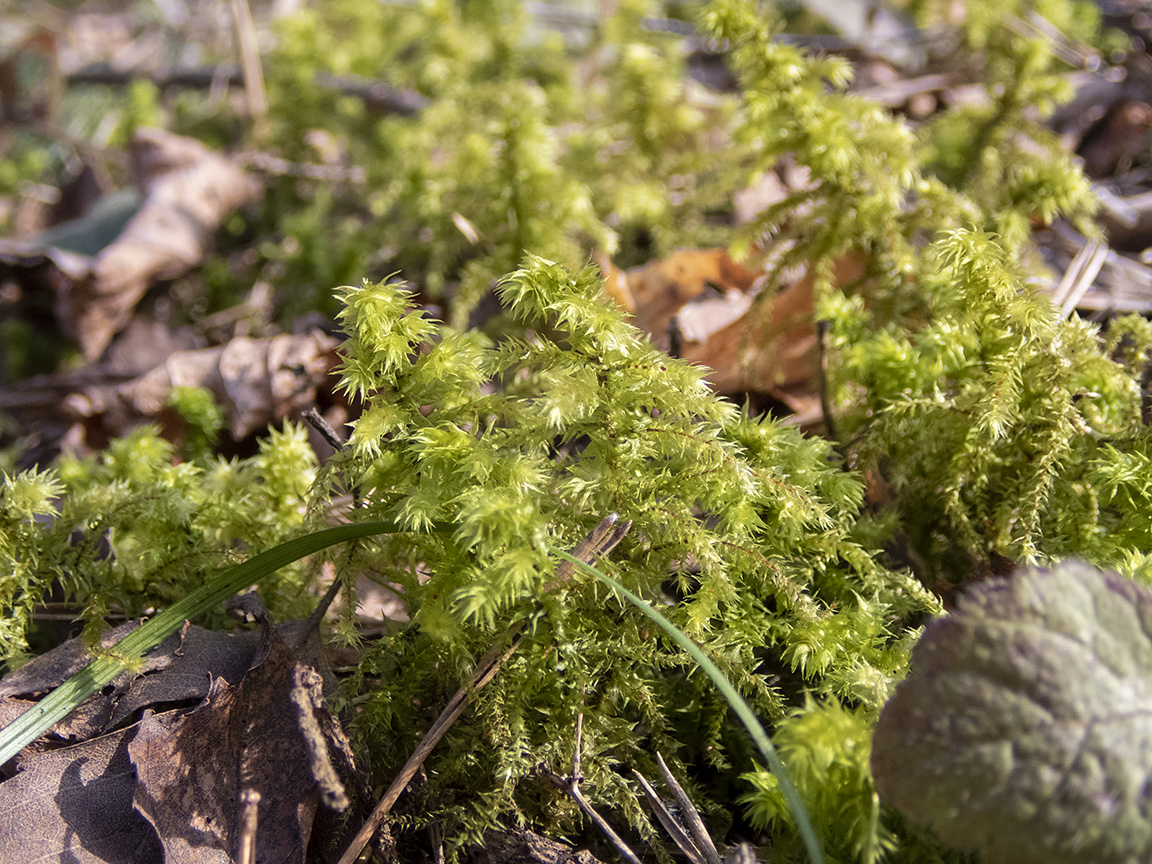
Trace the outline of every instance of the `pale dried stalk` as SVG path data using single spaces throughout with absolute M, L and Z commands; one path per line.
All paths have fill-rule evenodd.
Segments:
M 340 858 L 338 864 L 353 864 L 367 845 L 402 793 L 432 750 L 463 711 L 470 695 L 479 691 L 491 681 L 499 670 L 517 649 L 521 640 L 521 626 L 516 626 L 500 641 L 493 645 L 477 665 L 469 685 L 458 690 L 443 710 Z M 618 516 L 611 514 L 577 545 L 571 554 L 590 563 L 596 558 L 607 554 L 620 542 L 631 527 L 631 521 L 616 526 Z M 550 590 L 571 578 L 576 566 L 564 561 L 556 569 L 556 578 L 545 590 Z M 510 644 L 501 652 L 502 645 L 510 637 Z

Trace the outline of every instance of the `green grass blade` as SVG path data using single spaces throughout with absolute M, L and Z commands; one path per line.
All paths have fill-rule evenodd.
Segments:
M 182 626 L 183 622 L 204 613 L 283 566 L 338 543 L 378 534 L 397 533 L 404 530 L 394 522 L 372 521 L 333 527 L 295 538 L 257 555 L 228 570 L 147 621 L 108 649 L 108 655 L 98 657 L 11 723 L 0 731 L 0 765 L 4 764 L 21 750 L 64 718 L 90 696 L 109 683 L 127 667 L 127 662 L 140 657 Z
M 554 549 L 553 552 L 603 582 L 634 605 L 659 626 L 682 648 L 690 655 L 716 685 L 750 734 L 778 781 L 781 791 L 792 814 L 812 864 L 824 864 L 822 848 L 808 814 L 786 769 L 768 735 L 748 704 L 709 657 L 686 635 L 647 602 L 601 571 L 563 551 Z

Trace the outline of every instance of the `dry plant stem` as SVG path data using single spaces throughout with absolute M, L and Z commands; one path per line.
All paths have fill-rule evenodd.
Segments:
M 262 796 L 257 790 L 249 788 L 242 791 L 240 798 L 240 833 L 236 858 L 237 864 L 255 864 L 256 858 L 256 835 L 258 823 L 258 806 Z
M 343 586 L 343 579 L 338 574 L 316 608 L 308 618 L 308 625 L 298 644 L 302 645 L 312 632 L 317 629 L 337 595 Z M 344 449 L 345 443 L 336 431 L 313 406 L 302 412 L 301 417 L 307 422 L 338 452 Z M 357 496 L 356 505 L 360 503 Z
M 656 753 L 657 763 L 666 784 L 672 792 L 677 803 L 697 846 L 701 851 L 709 864 L 721 864 L 721 859 L 708 831 L 691 800 L 668 768 L 660 753 Z
M 314 406 L 302 412 L 300 416 L 306 422 L 337 452 L 343 451 L 345 446 L 345 440 L 320 413 Z M 352 492 L 353 508 L 361 507 L 361 501 L 358 486 L 352 486 Z
M 257 128 L 263 126 L 268 110 L 268 105 L 254 24 L 247 0 L 232 0 L 231 7 L 238 43 L 244 80 L 246 97 L 250 114 Z
M 469 696 L 487 685 L 520 644 L 522 627 L 518 625 L 491 647 L 477 665 L 469 685 L 457 691 L 424 737 L 339 860 L 338 864 L 353 864 L 431 751 L 464 710 Z M 571 551 L 573 556 L 590 562 L 598 557 L 606 555 L 621 541 L 631 527 L 631 520 L 617 526 L 618 516 L 610 513 Z M 563 561 L 555 570 L 556 579 L 544 590 L 549 590 L 567 581 L 575 572 L 575 565 Z M 509 640 L 508 647 L 501 652 L 501 646 Z M 604 829 L 611 831 L 605 823 Z M 588 806 L 584 801 L 582 808 Z
M 339 860 L 338 864 L 353 864 L 370 840 L 401 794 L 432 750 L 466 707 L 469 695 L 479 691 L 491 681 L 502 666 L 518 647 L 521 639 L 518 635 L 501 655 L 491 650 L 482 660 L 474 673 L 469 686 L 458 690 L 424 737 Z
M 296 177 L 326 182 L 363 184 L 367 179 L 365 170 L 359 166 L 326 165 L 292 162 L 279 157 L 257 151 L 242 154 L 240 160 L 258 170 L 271 175 Z
M 606 556 L 615 548 L 631 528 L 631 520 L 616 526 L 618 518 L 617 514 L 610 514 L 597 525 L 570 553 L 575 557 L 590 563 L 594 558 Z M 549 592 L 570 580 L 576 569 L 574 565 L 567 561 L 563 561 L 556 567 L 554 580 L 545 587 L 545 593 Z
M 692 864 L 706 864 L 704 857 L 692 839 L 677 820 L 668 810 L 655 791 L 643 775 L 637 770 L 633 768 L 633 773 L 639 783 L 646 800 L 664 829 Z
M 823 419 L 828 438 L 833 441 L 837 440 L 835 425 L 828 386 L 828 365 L 827 338 L 830 327 L 830 322 L 826 320 L 819 320 L 817 325 L 819 364 L 819 396 Z
M 345 443 L 342 437 L 320 413 L 315 407 L 311 407 L 301 413 L 301 418 L 314 428 L 317 432 L 334 450 L 339 451 L 344 449 Z
M 589 803 L 580 790 L 580 784 L 582 777 L 580 766 L 581 758 L 583 713 L 577 715 L 572 773 L 566 777 L 547 772 L 547 776 L 558 786 L 570 795 L 584 813 L 601 831 L 610 841 L 625 860 L 632 864 L 640 864 L 639 858 L 635 854 L 606 821 Z
M 1107 259 L 1109 250 L 1108 245 L 1092 239 L 1074 258 L 1053 295 L 1053 301 L 1060 306 L 1060 319 L 1067 318 L 1076 307 L 1092 285 Z
M 307 620 L 306 625 L 297 642 L 297 648 L 301 648 L 319 627 L 336 597 L 345 584 L 341 573 L 337 573 L 333 581 L 320 601 Z M 352 557 L 350 553 L 346 563 L 351 563 Z
M 67 75 L 66 79 L 69 84 L 91 84 L 118 87 L 139 79 L 149 81 L 162 91 L 174 88 L 208 90 L 224 85 L 242 85 L 244 80 L 241 70 L 229 63 L 213 67 L 175 67 L 147 70 L 138 68 L 125 70 L 98 63 L 87 65 Z M 383 82 L 351 76 L 340 76 L 319 71 L 312 79 L 318 87 L 361 100 L 372 113 L 379 115 L 397 114 L 403 116 L 412 116 L 428 105 L 428 99 L 415 91 L 397 89 Z

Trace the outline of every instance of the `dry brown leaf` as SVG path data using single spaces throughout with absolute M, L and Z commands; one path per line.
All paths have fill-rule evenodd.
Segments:
M 138 725 L 71 746 L 45 750 L 45 738 L 19 755 L 16 776 L 0 784 L 0 861 L 20 861 L 46 858 L 91 862 L 230 862 L 235 851 L 238 792 L 245 788 L 261 792 L 257 838 L 257 860 L 302 861 L 319 802 L 338 810 L 348 805 L 341 776 L 355 778 L 357 772 L 346 737 L 324 703 L 325 677 L 316 669 L 325 669 L 316 632 L 304 621 L 273 628 L 262 616 L 260 633 L 221 634 L 190 627 L 164 641 L 145 658 L 142 674 L 123 676 L 83 706 L 104 718 L 104 728 L 92 721 L 87 731 L 94 735 L 130 717 L 139 708 L 204 699 L 194 711 L 149 712 Z M 43 694 L 88 660 L 78 638 L 33 661 L 0 684 L 0 718 L 7 722 L 36 703 L 14 696 Z M 130 622 L 105 635 L 106 644 L 126 634 L 138 623 Z M 77 726 L 71 718 L 53 731 Z M 337 758 L 342 774 L 331 764 L 330 752 Z M 303 650 L 292 647 L 307 635 Z
M 767 393 L 798 414 L 809 414 L 819 407 L 818 337 L 813 314 L 814 282 L 811 275 L 804 276 L 770 297 L 757 297 L 762 275 L 732 261 L 725 249 L 678 251 L 668 258 L 627 272 L 614 271 L 614 277 L 624 282 L 635 301 L 635 319 L 659 346 L 669 346 L 668 326 L 674 319 L 682 342 L 678 347 L 683 358 L 712 368 L 707 378 L 721 395 L 746 392 Z M 835 284 L 847 284 L 864 276 L 866 260 L 862 254 L 851 253 L 836 261 L 833 276 Z
M 209 251 L 216 231 L 229 213 L 259 198 L 263 185 L 233 160 L 216 153 L 198 141 L 156 129 L 138 129 L 131 145 L 134 172 L 144 201 L 116 238 L 93 257 L 11 241 L 0 241 L 0 262 L 12 268 L 17 278 L 33 289 L 46 283 L 56 292 L 55 314 L 62 331 L 78 341 L 87 360 L 94 360 L 104 351 L 113 335 L 126 325 L 136 304 L 153 282 L 176 278 L 198 265 Z
M 132 808 L 137 779 L 128 755 L 128 743 L 137 732 L 134 727 L 73 746 L 44 753 L 23 763 L 15 776 L 0 785 L 0 862 L 65 861 L 81 864 L 152 864 L 164 860 L 160 842 L 151 826 Z
M 1111 176 L 1119 170 L 1128 171 L 1134 159 L 1147 152 L 1149 131 L 1152 126 L 1152 106 L 1145 102 L 1127 98 L 1121 98 L 1113 102 L 1099 122 L 1087 131 L 1078 148 L 1078 153 L 1084 161 L 1084 171 L 1090 177 L 1096 179 Z
M 819 406 L 818 334 L 813 315 L 814 277 L 809 273 L 772 297 L 760 299 L 745 316 L 712 335 L 704 343 L 685 343 L 683 358 L 708 366 L 714 370 L 708 377 L 720 393 L 733 393 L 751 391 L 769 393 L 798 414 L 808 414 Z M 839 286 L 864 277 L 866 260 L 862 254 L 851 253 L 840 258 L 834 266 L 832 280 Z
M 223 347 L 174 353 L 161 365 L 141 378 L 119 388 L 119 394 L 139 413 L 150 416 L 162 411 L 173 386 L 202 387 L 211 391 L 229 411 L 232 436 L 239 439 L 258 429 L 296 414 L 313 403 L 317 391 L 335 365 L 337 341 L 318 330 L 302 335 L 283 334 L 266 339 L 236 338 Z
M 669 324 L 683 305 L 698 297 L 711 286 L 721 291 L 736 290 L 743 292 L 750 291 L 758 274 L 733 261 L 726 249 L 709 249 L 705 250 L 678 250 L 668 257 L 628 271 L 623 283 L 634 302 L 634 313 L 638 326 L 650 333 L 659 344 L 664 339 Z
M 125 434 L 140 422 L 157 419 L 166 408 L 173 387 L 201 387 L 211 391 L 228 416 L 232 436 L 238 440 L 255 431 L 295 415 L 315 402 L 317 393 L 338 361 L 335 350 L 339 342 L 320 330 L 298 335 L 285 334 L 257 340 L 241 336 L 224 346 L 172 352 L 148 372 L 125 382 L 124 372 L 111 362 L 72 373 L 37 378 L 0 390 L 0 409 L 91 426 L 99 434 L 87 443 L 97 447 L 103 438 Z
M 142 206 L 115 241 L 95 257 L 88 279 L 73 282 L 57 297 L 57 317 L 64 331 L 78 340 L 86 357 L 92 361 L 102 352 L 114 334 L 126 325 L 132 310 L 153 282 L 177 277 L 196 267 L 210 249 L 214 234 L 228 213 L 259 198 L 263 186 L 233 161 L 208 149 L 201 142 L 156 129 L 141 129 L 136 131 L 131 148 L 136 178 L 145 196 Z
M 64 741 L 82 741 L 109 731 L 146 707 L 157 711 L 162 706 L 197 702 L 206 696 L 213 677 L 235 684 L 240 682 L 256 654 L 261 635 L 253 631 L 222 633 L 189 625 L 185 631 L 170 636 L 146 654 L 136 672 L 124 672 L 17 757 L 19 761 Z M 92 660 L 78 636 L 37 657 L 0 681 L 0 723 L 8 723 Z M 318 637 L 314 633 L 301 651 L 306 663 L 328 672 Z M 129 621 L 107 631 L 100 640 L 105 649 L 140 626 L 140 621 Z M 304 632 L 308 622 L 298 621 L 283 623 L 277 630 L 287 639 L 294 640 Z
M 329 756 L 323 728 L 336 723 L 324 706 L 319 675 L 297 660 L 287 642 L 268 626 L 258 656 L 265 655 L 235 688 L 216 678 L 203 705 L 187 715 L 148 715 L 127 749 L 137 770 L 136 806 L 156 829 L 162 841 L 166 864 L 230 863 L 238 842 L 237 804 L 241 791 L 252 789 L 260 794 L 256 843 L 256 861 L 303 862 L 320 799 L 333 809 L 343 809 L 349 802 Z
M 628 285 L 628 278 L 626 273 L 614 265 L 607 254 L 601 252 L 594 255 L 594 260 L 601 270 L 604 280 L 603 287 L 604 293 L 626 311 L 634 314 L 636 310 L 636 304 Z

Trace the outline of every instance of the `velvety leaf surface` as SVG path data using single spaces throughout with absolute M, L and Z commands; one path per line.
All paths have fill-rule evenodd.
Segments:
M 880 798 L 914 821 L 931 825 L 943 840 L 964 848 L 978 847 L 989 864 L 1113 864 L 1152 860 L 1152 652 L 1152 593 L 1133 581 L 1077 563 L 1063 563 L 1052 570 L 1028 570 L 1011 579 L 988 582 L 961 596 L 954 613 L 929 624 L 913 653 L 910 674 L 883 709 L 873 738 L 872 767 Z

